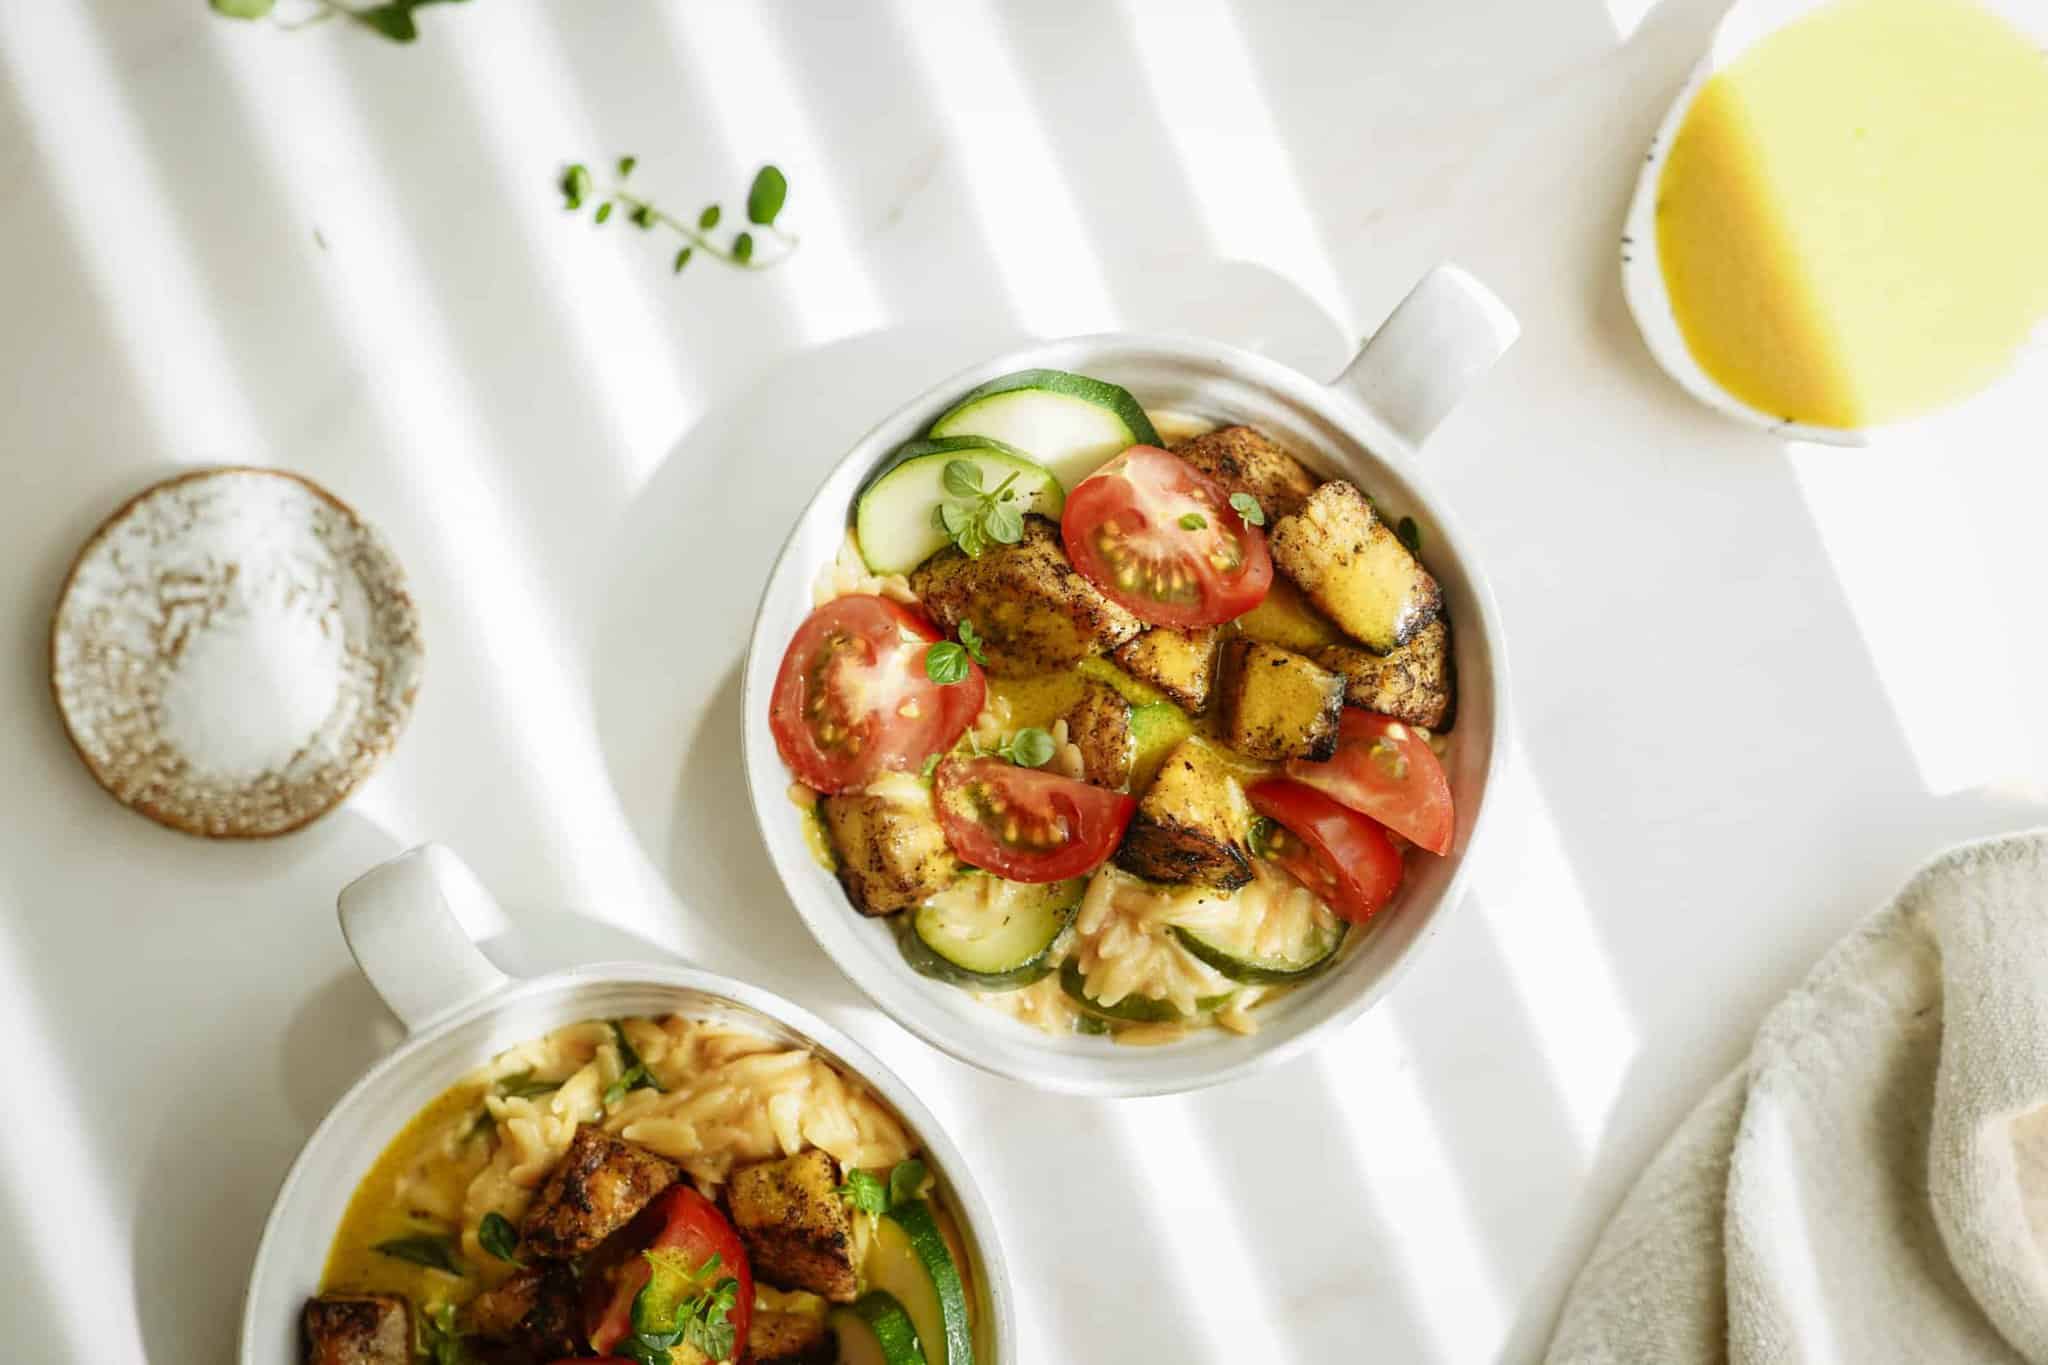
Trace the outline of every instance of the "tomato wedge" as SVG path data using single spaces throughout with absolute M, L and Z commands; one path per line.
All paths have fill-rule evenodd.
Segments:
M 1338 752 L 1325 763 L 1291 759 L 1286 766 L 1287 775 L 1324 793 L 1341 804 L 1370 817 L 1423 848 L 1440 855 L 1449 852 L 1455 830 L 1455 810 L 1448 780 L 1434 751 L 1412 727 L 1390 717 L 1347 707 L 1341 719 Z
M 1133 446 L 1079 484 L 1067 497 L 1062 519 L 1063 544 L 1074 567 L 1104 593 L 1147 623 L 1182 628 L 1219 624 L 1244 614 L 1264 600 L 1274 573 L 1263 533 L 1243 520 L 1220 485 L 1170 452 L 1151 446 Z
M 734 1329 L 734 1360 L 744 1355 L 754 1302 L 753 1282 L 745 1250 L 731 1224 L 712 1202 L 689 1185 L 679 1185 L 662 1194 L 630 1224 L 595 1253 L 597 1260 L 584 1268 L 585 1320 L 592 1349 L 603 1355 L 633 1334 L 632 1303 L 653 1274 L 642 1252 L 652 1250 L 674 1251 L 689 1267 L 700 1267 L 716 1254 L 720 1264 L 711 1279 L 730 1275 L 738 1281 L 737 1295 L 727 1317 Z
M 771 728 L 783 759 L 801 781 L 820 792 L 833 793 L 860 786 L 884 770 L 918 770 L 929 756 L 950 749 L 979 713 L 987 686 L 981 669 L 969 658 L 964 679 L 951 684 L 935 683 L 926 673 L 926 652 L 942 638 L 928 622 L 897 603 L 872 595 L 847 595 L 816 608 L 797 631 L 784 654 L 771 701 Z
M 1370 819 L 1297 782 L 1275 778 L 1254 784 L 1246 793 L 1255 809 L 1281 827 L 1267 841 L 1266 855 L 1323 899 L 1339 916 L 1354 923 L 1365 923 L 1392 898 L 1403 878 L 1403 858 L 1383 828 Z
M 1047 772 L 1019 767 L 995 758 L 947 759 L 936 770 L 934 790 L 940 819 L 951 847 L 964 861 L 1016 882 L 1047 883 L 1084 875 L 1103 863 L 1118 845 L 1138 803 L 1133 797 Z

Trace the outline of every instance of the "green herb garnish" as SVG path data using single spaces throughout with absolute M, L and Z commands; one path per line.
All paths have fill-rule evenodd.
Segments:
M 949 460 L 942 472 L 942 488 L 959 502 L 943 501 L 934 508 L 933 524 L 970 558 L 979 557 L 991 543 L 1016 544 L 1023 536 L 1023 516 L 1010 485 L 1019 477 L 1015 471 L 993 490 L 983 491 L 981 467 L 968 460 Z
M 964 681 L 969 675 L 968 652 L 962 645 L 949 641 L 941 641 L 930 646 L 925 653 L 925 673 L 930 680 L 941 685 L 951 685 Z
M 1190 531 L 1197 531 L 1205 529 L 1208 524 L 1206 518 L 1198 513 L 1191 512 L 1182 515 L 1179 519 L 1179 525 L 1182 529 Z
M 895 1207 L 917 1197 L 923 1186 L 927 1173 L 924 1163 L 916 1158 L 908 1158 L 892 1169 L 888 1183 L 888 1194 L 890 1206 Z
M 961 619 L 957 633 L 960 641 L 970 655 L 978 663 L 986 667 L 988 662 L 984 649 L 984 640 L 976 631 L 970 619 Z
M 414 14 L 419 8 L 442 3 L 454 3 L 458 0 L 387 0 L 383 3 L 358 7 L 342 3 L 338 0 L 312 0 L 314 10 L 303 18 L 278 22 L 278 27 L 294 30 L 336 18 L 346 19 L 395 42 L 411 43 L 419 36 Z M 246 20 L 274 18 L 275 0 L 208 0 L 214 12 L 225 17 Z
M 865 1170 L 854 1168 L 847 1171 L 845 1182 L 840 1185 L 837 1192 L 857 1211 L 877 1215 L 886 1212 L 890 1202 L 888 1188 L 880 1178 Z
M 1016 765 L 1029 768 L 1040 768 L 1052 758 L 1055 748 L 1055 743 L 1049 731 L 1036 727 L 1027 727 L 1020 730 L 1008 741 L 996 749 L 996 755 Z
M 619 1022 L 615 1020 L 609 1023 L 622 1068 L 621 1074 L 608 1085 L 602 1096 L 603 1105 L 608 1109 L 621 1102 L 629 1092 L 640 1089 L 651 1089 L 665 1094 L 664 1087 L 658 1082 L 627 1038 Z
M 838 1193 L 858 1212 L 878 1216 L 917 1197 L 927 1178 L 927 1168 L 921 1160 L 913 1157 L 898 1163 L 888 1174 L 886 1181 L 875 1173 L 857 1168 L 848 1169 L 844 1183 L 838 1187 Z
M 596 223 L 607 223 L 616 207 L 625 210 L 628 220 L 644 231 L 662 226 L 686 241 L 672 259 L 672 273 L 680 273 L 700 249 L 735 269 L 767 269 L 779 264 L 793 252 L 798 240 L 774 226 L 788 194 L 786 177 L 774 165 L 764 165 L 757 172 L 748 193 L 748 221 L 772 234 L 784 249 L 765 259 L 756 259 L 756 240 L 753 232 L 741 231 L 723 245 L 710 236 L 722 219 L 722 208 L 716 202 L 703 207 L 692 224 L 672 215 L 625 186 L 638 158 L 628 156 L 617 159 L 613 186 L 600 197 L 593 216 Z M 565 167 L 557 183 L 567 210 L 578 211 L 596 194 L 590 168 L 578 162 Z M 436 0 L 412 0 L 416 3 L 432 3 Z
M 516 1251 L 519 1234 L 510 1221 L 501 1214 L 494 1211 L 486 1214 L 481 1221 L 478 1233 L 479 1244 L 494 1257 L 515 1265 L 522 1265 Z
M 1267 817 L 1259 816 L 1252 821 L 1247 837 L 1247 841 L 1250 851 L 1256 856 L 1264 858 L 1269 857 L 1272 836 L 1277 827 L 1276 822 Z
M 634 1298 L 631 1308 L 632 1335 L 613 1348 L 620 1356 L 649 1365 L 670 1365 L 672 1347 L 686 1343 L 714 1362 L 732 1359 L 736 1344 L 736 1329 L 729 1318 L 738 1296 L 738 1280 L 731 1276 L 716 1276 L 723 1262 L 715 1253 L 693 1271 L 678 1251 L 660 1248 L 641 1253 L 649 1266 L 649 1279 Z
M 429 1365 L 470 1365 L 473 1359 L 456 1328 L 456 1308 L 452 1303 L 444 1302 L 419 1317 L 417 1335 L 417 1353 L 425 1358 Z
M 1255 526 L 1264 526 L 1266 519 L 1262 507 L 1254 496 L 1249 493 L 1240 491 L 1230 495 L 1229 501 L 1230 505 L 1246 523 Z
M 455 1276 L 464 1276 L 467 1271 L 457 1256 L 449 1238 L 431 1233 L 386 1240 L 374 1245 L 372 1249 L 380 1254 Z

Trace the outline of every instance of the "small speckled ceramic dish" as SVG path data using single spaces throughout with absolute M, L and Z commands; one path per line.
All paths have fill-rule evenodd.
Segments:
M 298 829 L 341 803 L 394 745 L 410 714 L 424 663 L 418 613 L 390 548 L 350 508 L 309 480 L 269 469 L 224 468 L 181 475 L 145 489 L 105 521 L 80 551 L 54 615 L 51 639 L 52 689 L 72 742 L 99 783 L 124 804 L 169 827 L 215 838 L 266 838 Z

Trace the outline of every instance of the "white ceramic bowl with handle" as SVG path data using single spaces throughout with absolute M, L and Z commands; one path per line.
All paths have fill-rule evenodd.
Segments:
M 1268 358 L 1225 344 L 1181 337 L 1111 334 L 1051 342 L 987 359 L 913 398 L 876 426 L 842 458 L 799 518 L 771 574 L 757 615 L 743 680 L 745 769 L 762 836 L 795 905 L 821 946 L 885 1012 L 929 1043 L 975 1066 L 1053 1090 L 1094 1095 L 1162 1094 L 1210 1085 L 1290 1056 L 1356 1017 L 1380 997 L 1459 893 L 1505 744 L 1505 657 L 1496 608 L 1466 539 L 1419 473 L 1416 452 L 1439 422 L 1512 342 L 1519 329 L 1511 313 L 1481 284 L 1456 266 L 1439 266 L 1420 282 L 1335 381 L 1322 383 Z M 1123 385 L 1148 409 L 1258 427 L 1308 461 L 1324 476 L 1349 478 L 1373 494 L 1390 516 L 1413 515 L 1424 535 L 1423 557 L 1442 586 L 1453 635 L 1459 699 L 1446 765 L 1458 810 L 1457 838 L 1448 857 L 1411 854 L 1406 885 L 1394 907 L 1328 973 L 1256 1011 L 1260 1030 L 1246 1037 L 1210 1028 L 1165 1046 L 1127 1048 L 1102 1037 L 1047 1035 L 981 1004 L 965 991 L 918 975 L 902 958 L 891 922 L 862 917 L 810 851 L 769 723 L 770 697 L 784 650 L 813 605 L 813 586 L 843 545 L 854 495 L 874 468 L 971 388 L 1003 373 L 1039 367 L 1082 373 Z
M 750 1031 L 816 1053 L 860 1080 L 905 1123 L 959 1221 L 972 1263 L 981 1342 L 994 1362 L 1017 1361 L 1016 1328 L 1008 1277 L 990 1213 L 961 1155 L 913 1092 L 868 1051 L 809 1012 L 764 990 L 693 968 L 638 962 L 597 964 L 523 980 L 506 977 L 478 950 L 450 907 L 451 893 L 484 894 L 466 867 L 446 848 L 428 844 L 380 865 L 341 891 L 339 909 L 343 934 L 363 973 L 408 1029 L 408 1039 L 352 1086 L 316 1129 L 285 1178 L 263 1232 L 245 1299 L 238 1359 L 241 1365 L 298 1365 L 302 1357 L 300 1322 L 303 1303 L 317 1292 L 327 1255 L 352 1192 L 387 1145 L 420 1109 L 468 1072 L 507 1048 L 578 1021 L 633 1015 L 679 1014 Z

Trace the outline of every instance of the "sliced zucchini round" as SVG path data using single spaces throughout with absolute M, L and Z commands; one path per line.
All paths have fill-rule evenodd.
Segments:
M 980 385 L 934 422 L 929 434 L 935 437 L 974 435 L 990 437 L 1022 450 L 1052 470 L 1068 490 L 1128 446 L 1163 444 L 1137 399 L 1119 386 L 1069 372 L 1041 369 L 1011 373 Z
M 1199 931 L 1179 925 L 1170 926 L 1177 939 L 1189 953 L 1224 976 L 1244 984 L 1274 984 L 1303 981 L 1329 966 L 1345 938 L 1347 925 L 1339 919 L 1333 929 L 1320 928 L 1302 937 L 1283 957 L 1262 957 L 1235 949 Z
M 1196 1016 L 1185 1015 L 1169 1002 L 1152 997 L 1135 994 L 1125 996 L 1114 1005 L 1104 1005 L 1085 992 L 1085 978 L 1075 960 L 1069 956 L 1060 966 L 1061 989 L 1088 1013 L 1105 1020 L 1132 1023 L 1169 1023 L 1181 1021 L 1214 1011 L 1229 999 L 1231 992 L 1196 998 Z
M 925 1200 L 911 1199 L 893 1206 L 876 1224 L 863 1265 L 866 1281 L 898 1302 L 913 1326 L 928 1365 L 971 1365 L 974 1357 L 965 1289 L 957 1265 Z
M 971 506 L 972 499 L 947 490 L 943 471 L 957 460 L 975 466 L 980 488 L 990 494 L 1005 485 L 1015 496 L 1006 502 L 1021 514 L 1033 513 L 1057 519 L 1064 506 L 1064 492 L 1057 477 L 1023 452 L 985 436 L 966 435 L 910 442 L 896 451 L 856 497 L 855 527 L 862 556 L 870 570 L 878 574 L 907 573 L 950 542 L 949 534 L 935 519 L 942 502 Z
M 836 1340 L 838 1365 L 930 1365 L 920 1345 L 916 1330 L 902 1304 L 886 1291 L 877 1289 L 862 1295 L 852 1306 L 833 1309 L 827 1319 Z
M 986 875 L 961 877 L 951 888 L 931 898 L 909 916 L 900 942 L 907 961 L 919 972 L 950 983 L 983 990 L 1013 990 L 1040 980 L 1054 968 L 1057 946 L 1087 887 L 1085 877 L 1041 885 L 1012 882 Z

